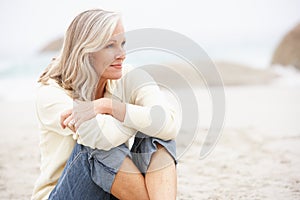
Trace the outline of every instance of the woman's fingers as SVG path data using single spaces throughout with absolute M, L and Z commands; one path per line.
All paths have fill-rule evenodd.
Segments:
M 65 127 L 66 129 L 67 124 L 64 123 L 64 122 L 68 117 L 72 115 L 72 111 L 74 110 L 70 109 L 68 110 L 67 110 L 61 113 L 60 120 L 60 124 L 64 130 Z
M 94 107 L 94 103 L 93 101 L 87 102 L 75 100 L 73 105 L 73 109 L 68 109 L 61 113 L 60 120 L 60 124 L 64 130 L 67 126 L 68 127 L 72 130 L 76 130 L 81 124 L 95 117 L 97 113 L 95 112 Z M 97 103 L 99 104 L 103 104 L 102 100 Z M 74 119 L 76 121 L 71 121 Z M 69 123 L 72 122 L 71 124 Z
M 64 126 L 66 126 L 66 127 L 70 125 L 72 125 L 73 121 L 72 120 L 73 120 L 73 116 L 71 115 L 67 117 L 63 122 Z M 72 123 L 70 122 L 72 121 Z
M 66 127 L 70 128 L 73 132 L 76 132 L 75 124 L 75 120 L 73 116 L 74 115 L 71 115 L 66 119 L 65 120 L 63 123 Z

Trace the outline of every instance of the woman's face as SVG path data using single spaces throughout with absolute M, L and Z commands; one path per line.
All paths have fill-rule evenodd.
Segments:
M 119 21 L 112 35 L 112 36 L 104 48 L 97 52 L 93 53 L 92 54 L 93 61 L 93 65 L 98 75 L 105 79 L 118 79 L 122 77 L 122 64 L 125 58 L 125 53 L 124 48 L 125 42 L 124 29 L 121 21 Z

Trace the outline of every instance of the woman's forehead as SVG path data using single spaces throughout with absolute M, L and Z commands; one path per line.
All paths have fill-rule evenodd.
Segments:
M 123 25 L 121 21 L 119 21 L 110 39 L 110 40 L 114 40 L 118 41 L 119 40 L 123 40 L 125 37 L 124 29 Z
M 121 20 L 118 21 L 120 22 L 118 22 L 116 27 L 113 33 L 113 35 L 123 34 L 124 32 L 124 27 Z

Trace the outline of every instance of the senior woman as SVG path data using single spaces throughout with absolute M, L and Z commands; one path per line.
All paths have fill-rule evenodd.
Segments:
M 174 140 L 179 128 L 178 113 L 166 101 L 164 96 L 150 75 L 140 69 L 135 69 L 123 64 L 125 57 L 124 45 L 125 41 L 124 30 L 119 13 L 97 9 L 85 11 L 76 16 L 68 28 L 65 35 L 63 47 L 59 56 L 51 62 L 40 77 L 37 95 L 36 107 L 40 128 L 41 172 L 33 191 L 32 199 L 115 199 L 176 199 L 177 180 L 176 167 L 176 149 Z M 128 141 L 132 137 L 136 137 L 130 151 Z

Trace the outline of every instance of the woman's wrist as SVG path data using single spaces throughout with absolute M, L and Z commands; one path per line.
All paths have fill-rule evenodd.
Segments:
M 94 101 L 94 112 L 97 114 L 108 114 L 112 116 L 116 119 L 122 122 L 123 122 L 125 117 L 126 111 L 126 104 L 109 98 L 102 98 Z
M 94 112 L 97 114 L 107 114 L 112 115 L 112 100 L 107 98 L 100 98 L 102 99 L 98 99 L 94 101 Z
M 126 111 L 126 104 L 115 100 L 112 100 L 112 113 L 111 115 L 118 120 L 122 122 L 123 122 L 125 117 Z

